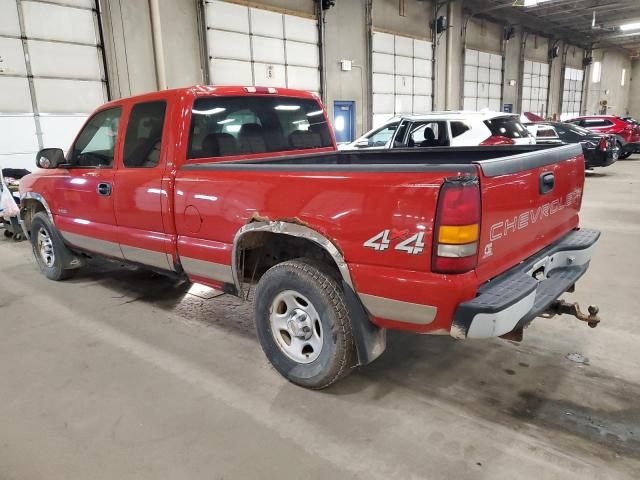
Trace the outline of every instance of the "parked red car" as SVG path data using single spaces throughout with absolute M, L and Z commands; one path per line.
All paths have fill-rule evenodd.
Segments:
M 616 116 L 610 115 L 600 115 L 598 116 L 586 116 L 578 117 L 568 121 L 568 122 L 598 133 L 609 134 L 615 135 L 618 140 L 621 151 L 620 158 L 623 159 L 628 157 L 634 153 L 640 153 L 640 125 L 628 121 Z
M 117 100 L 100 108 L 87 121 L 65 157 L 61 149 L 46 149 L 37 154 L 38 172 L 25 177 L 20 184 L 22 203 L 21 220 L 30 237 L 38 266 L 49 279 L 60 280 L 72 276 L 88 256 L 102 256 L 190 279 L 245 298 L 255 282 L 254 317 L 261 346 L 276 369 L 292 382 L 310 388 L 324 388 L 351 371 L 354 365 L 369 363 L 384 351 L 388 328 L 460 338 L 521 337 L 523 328 L 542 312 L 580 315 L 575 306 L 557 301 L 586 272 L 600 232 L 578 228 L 584 180 L 584 160 L 581 145 L 480 147 L 338 152 L 325 112 L 317 97 L 302 91 L 257 87 L 194 87 Z M 598 322 L 595 310 L 581 318 L 593 325 Z

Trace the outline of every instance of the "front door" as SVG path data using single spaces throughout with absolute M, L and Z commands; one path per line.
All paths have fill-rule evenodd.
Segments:
M 123 153 L 116 172 L 115 208 L 120 247 L 126 260 L 165 270 L 174 270 L 174 263 L 172 257 L 173 237 L 170 226 L 163 223 L 163 205 L 167 205 L 169 192 L 163 185 L 162 179 L 165 165 L 163 160 L 166 156 L 167 142 L 163 141 L 167 106 L 164 99 L 133 104 L 129 114 L 125 131 Z
M 67 243 L 78 248 L 116 258 L 122 258 L 122 253 L 118 244 L 113 198 L 114 182 L 114 170 L 119 151 L 120 123 L 122 112 L 121 107 L 112 107 L 95 113 L 84 126 L 68 154 L 69 166 L 65 174 L 58 177 L 55 183 L 57 203 L 56 225 Z

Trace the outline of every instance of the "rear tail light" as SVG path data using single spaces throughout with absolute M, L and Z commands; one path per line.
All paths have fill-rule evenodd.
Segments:
M 609 147 L 608 139 L 606 137 L 602 137 L 599 142 L 598 147 L 601 150 L 606 151 Z
M 480 191 L 477 178 L 463 178 L 452 180 L 447 180 L 441 188 L 439 196 L 433 238 L 432 271 L 439 273 L 463 273 L 474 269 L 477 264 L 477 258 L 481 216 Z
M 489 137 L 479 144 L 482 146 L 503 145 L 514 145 L 515 141 L 507 137 L 494 135 Z

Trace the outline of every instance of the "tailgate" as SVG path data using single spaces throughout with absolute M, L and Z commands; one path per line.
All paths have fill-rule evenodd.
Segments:
M 584 178 L 584 159 L 580 143 L 502 158 L 477 162 L 480 168 L 480 181 L 482 200 L 482 219 L 478 266 L 476 270 L 479 280 L 486 281 L 512 267 L 555 241 L 578 225 Z

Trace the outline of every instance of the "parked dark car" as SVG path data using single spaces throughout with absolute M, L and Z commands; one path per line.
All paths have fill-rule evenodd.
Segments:
M 610 165 L 620 158 L 621 152 L 620 143 L 615 135 L 603 134 L 594 132 L 570 123 L 545 121 L 532 124 L 526 127 L 533 133 L 537 130 L 536 143 L 558 143 L 558 141 L 565 144 L 578 143 L 582 145 L 586 168 L 589 169 L 596 167 L 605 167 Z M 550 132 L 550 127 L 554 130 L 558 137 L 554 137 Z

